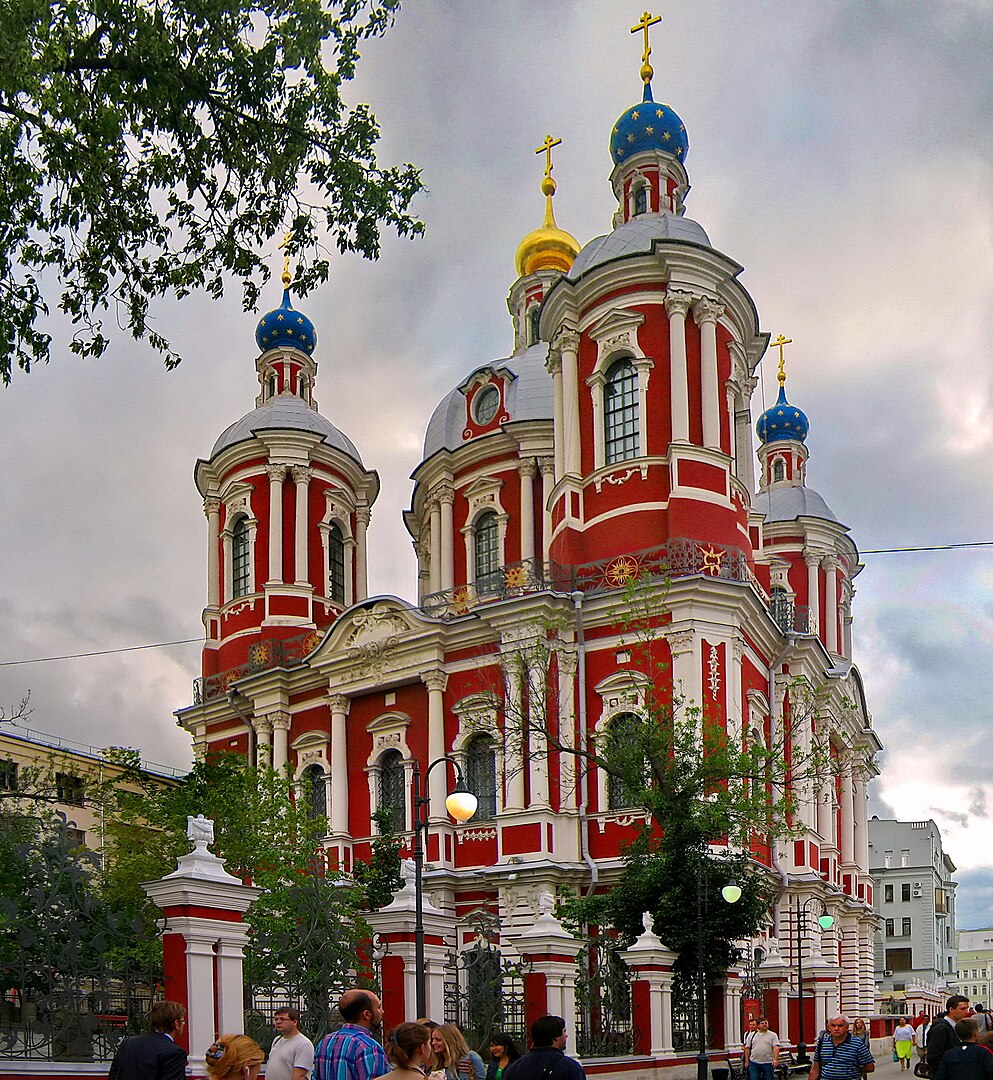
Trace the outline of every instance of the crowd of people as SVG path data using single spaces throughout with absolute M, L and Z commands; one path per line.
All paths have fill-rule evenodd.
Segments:
M 289 1006 L 276 1011 L 273 1022 L 276 1035 L 267 1059 L 259 1044 L 245 1034 L 221 1034 L 204 1053 L 209 1080 L 256 1080 L 264 1063 L 266 1080 L 586 1080 L 580 1063 L 564 1054 L 568 1036 L 563 1018 L 546 1014 L 531 1024 L 531 1048 L 523 1055 L 510 1034 L 499 1032 L 490 1035 L 488 1064 L 469 1045 L 455 1024 L 439 1024 L 427 1018 L 396 1025 L 383 1040 L 384 1014 L 379 997 L 371 991 L 355 987 L 345 992 L 337 1003 L 344 1025 L 320 1040 L 316 1046 L 300 1029 L 300 1011 Z M 123 1040 L 110 1067 L 109 1080 L 184 1080 L 188 1054 L 176 1040 L 186 1023 L 184 1005 L 166 1000 L 151 1006 L 148 1033 Z

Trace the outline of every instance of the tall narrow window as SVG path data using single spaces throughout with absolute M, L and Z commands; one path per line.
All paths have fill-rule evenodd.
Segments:
M 637 794 L 632 789 L 632 785 L 623 779 L 635 780 L 638 773 L 644 774 L 645 763 L 643 758 L 639 758 L 637 733 L 643 721 L 637 714 L 626 713 L 617 716 L 610 721 L 605 749 L 607 759 L 623 776 L 607 773 L 607 809 L 614 810 L 626 809 L 637 805 Z
M 327 537 L 329 574 L 328 593 L 330 599 L 342 605 L 345 601 L 345 553 L 343 537 L 340 528 L 333 523 L 329 528 Z
M 773 466 L 772 470 L 774 482 L 786 480 L 786 466 L 784 460 L 780 457 L 776 457 L 773 462 Z
M 473 821 L 492 820 L 496 815 L 496 760 L 493 740 L 489 735 L 481 734 L 473 737 L 467 745 L 465 753 L 465 780 L 468 787 L 476 796 L 478 805 Z
M 528 343 L 533 345 L 540 340 L 540 305 L 534 304 L 528 311 Z
M 639 449 L 639 414 L 636 370 L 630 360 L 624 359 L 614 363 L 608 371 L 604 391 L 605 461 L 607 465 L 637 457 Z
M 502 579 L 499 567 L 499 530 L 497 514 L 493 511 L 488 511 L 479 516 L 476 522 L 474 543 L 476 588 L 483 591 L 493 590 L 498 587 Z
M 405 774 L 403 757 L 399 750 L 387 750 L 380 759 L 379 772 L 378 809 L 390 814 L 393 829 L 402 831 L 405 827 Z
M 269 393 L 269 397 L 272 398 L 278 395 L 278 376 L 274 373 L 270 373 L 268 381 Z
M 232 599 L 247 595 L 250 590 L 250 559 L 249 526 L 248 519 L 242 515 L 235 523 L 232 533 Z
M 647 184 L 641 183 L 635 190 L 633 194 L 633 216 L 638 216 L 648 212 L 648 188 Z
M 327 786 L 325 773 L 322 766 L 315 764 L 305 769 L 302 778 L 302 791 L 303 805 L 308 816 L 314 820 L 322 820 L 327 818 Z

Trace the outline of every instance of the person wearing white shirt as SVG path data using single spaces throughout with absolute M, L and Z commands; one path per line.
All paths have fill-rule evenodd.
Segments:
M 265 1073 L 266 1080 L 307 1080 L 313 1070 L 314 1062 L 314 1044 L 299 1029 L 300 1012 L 294 1008 L 289 1007 L 278 1010 L 274 1016 L 273 1024 L 278 1034 L 270 1051 Z

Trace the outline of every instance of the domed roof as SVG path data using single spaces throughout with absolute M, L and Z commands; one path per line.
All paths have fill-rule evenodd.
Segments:
M 516 377 L 508 379 L 505 394 L 506 411 L 510 414 L 510 422 L 530 420 L 553 420 L 554 412 L 552 380 L 545 367 L 548 350 L 548 343 L 538 342 L 513 357 L 477 368 L 492 368 Z M 425 460 L 442 449 L 453 451 L 466 444 L 462 437 L 466 425 L 466 397 L 457 387 L 444 397 L 434 411 L 426 429 L 423 456 Z
M 711 244 L 705 230 L 695 220 L 666 212 L 661 214 L 641 215 L 618 227 L 610 233 L 595 238 L 587 243 L 576 258 L 568 275 L 573 281 L 593 267 L 630 254 L 650 253 L 656 240 L 677 240 L 711 248 Z
M 793 521 L 801 517 L 819 518 L 840 524 L 839 520 L 820 495 L 815 491 L 804 486 L 774 485 L 753 496 L 752 505 L 755 510 L 765 515 L 766 523 Z
M 293 308 L 290 298 L 287 273 L 284 277 L 284 290 L 282 304 L 262 317 L 257 326 L 256 333 L 256 342 L 262 353 L 274 348 L 289 346 L 296 348 L 310 356 L 316 344 L 316 332 L 313 324 L 307 316 Z
M 688 138 L 682 121 L 670 106 L 654 102 L 650 82 L 645 81 L 643 101 L 627 109 L 619 118 L 615 124 L 610 137 L 610 153 L 615 165 L 620 165 L 638 153 L 649 150 L 665 152 L 684 163 L 688 152 Z
M 809 422 L 802 410 L 788 403 L 785 392 L 785 379 L 782 379 L 778 398 L 774 405 L 761 414 L 756 425 L 757 434 L 763 443 L 790 440 L 804 442 L 809 432 Z
M 320 435 L 326 444 L 344 453 L 361 465 L 360 455 L 351 441 L 315 409 L 300 398 L 288 393 L 283 393 L 267 401 L 231 425 L 220 435 L 211 452 L 210 460 L 214 459 L 225 449 L 251 439 L 261 432 L 275 430 L 296 430 Z
M 518 248 L 515 259 L 518 275 L 522 277 L 543 269 L 557 270 L 566 273 L 570 270 L 580 249 L 580 244 L 571 234 L 558 228 L 554 219 L 551 196 L 547 195 L 546 212 L 543 225 L 525 236 Z

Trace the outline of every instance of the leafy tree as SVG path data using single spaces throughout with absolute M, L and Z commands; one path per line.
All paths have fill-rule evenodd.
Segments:
M 378 834 L 372 839 L 370 860 L 366 862 L 357 861 L 354 868 L 354 880 L 364 891 L 365 904 L 368 909 L 374 910 L 389 904 L 396 893 L 404 884 L 401 872 L 401 853 L 405 843 L 395 834 L 395 814 L 393 810 L 381 808 L 372 813 Z
M 88 4 L 74 0 L 0 0 L 0 296 L 0 377 L 8 383 L 15 364 L 25 369 L 50 357 L 49 300 L 53 297 L 76 329 L 68 347 L 80 356 L 100 356 L 109 344 L 103 325 L 105 311 L 138 340 L 147 339 L 171 368 L 182 359 L 149 323 L 149 301 L 162 296 L 183 297 L 196 288 L 220 297 L 227 277 L 241 279 L 245 309 L 254 308 L 268 271 L 256 251 L 278 232 L 290 230 L 289 250 L 302 256 L 295 287 L 302 293 L 328 278 L 329 260 L 318 238 L 327 233 L 336 249 L 376 258 L 384 225 L 405 236 L 423 229 L 408 210 L 422 183 L 414 166 L 381 168 L 375 159 L 379 130 L 368 105 L 346 106 L 341 87 L 354 76 L 361 42 L 387 32 L 400 0 L 342 0 L 319 4 L 301 0 L 170 0 L 154 4 L 117 0 Z

